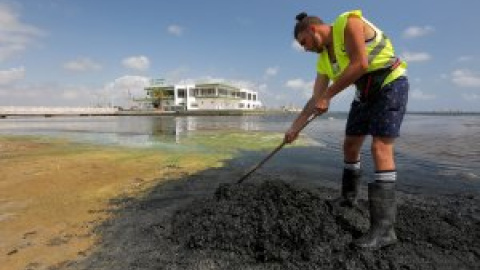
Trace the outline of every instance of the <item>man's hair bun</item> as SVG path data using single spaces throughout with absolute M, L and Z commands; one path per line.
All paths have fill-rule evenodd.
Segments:
M 303 12 L 299 13 L 296 17 L 296 20 L 299 22 L 303 20 L 304 18 L 308 16 L 307 13 Z

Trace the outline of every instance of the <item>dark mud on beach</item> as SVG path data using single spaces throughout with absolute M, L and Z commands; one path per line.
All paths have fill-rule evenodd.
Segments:
M 340 191 L 317 184 L 299 181 L 292 175 L 278 175 L 258 173 L 243 184 L 232 184 L 239 173 L 226 168 L 208 170 L 199 174 L 177 179 L 157 187 L 143 199 L 124 198 L 112 201 L 112 218 L 94 230 L 102 237 L 95 249 L 74 261 L 67 261 L 50 269 L 480 269 L 480 199 L 479 192 L 435 195 L 412 195 L 406 192 L 398 192 L 398 213 L 396 227 L 399 243 L 378 251 L 358 250 L 350 245 L 351 240 L 365 233 L 369 227 L 368 205 L 365 199 L 361 200 L 359 208 L 329 208 L 326 200 L 335 197 Z M 361 197 L 366 198 L 365 188 Z
M 267 181 L 260 184 L 230 185 L 223 185 L 216 192 L 214 198 L 196 201 L 176 213 L 173 224 L 174 238 L 186 248 L 229 252 L 253 259 L 254 263 L 248 268 L 263 269 L 442 269 L 473 269 L 480 264 L 480 223 L 472 217 L 468 217 L 445 209 L 438 209 L 434 206 L 401 204 L 397 229 L 401 243 L 396 246 L 383 249 L 379 251 L 368 251 L 358 250 L 350 245 L 351 239 L 361 236 L 368 228 L 368 214 L 366 202 L 357 209 L 345 208 L 331 208 L 325 200 L 332 191 L 320 188 L 314 190 L 302 188 L 280 181 Z M 220 268 L 228 269 L 245 266 L 245 261 L 229 259 L 228 253 L 219 262 Z

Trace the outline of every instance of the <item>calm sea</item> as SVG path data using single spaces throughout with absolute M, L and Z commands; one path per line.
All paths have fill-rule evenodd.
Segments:
M 464 192 L 480 192 L 480 114 L 460 115 L 410 114 L 405 117 L 401 135 L 396 144 L 396 157 L 399 186 L 410 191 L 423 192 L 427 191 L 447 193 Z M 263 115 L 259 116 L 192 116 L 176 117 L 172 116 L 152 117 L 145 116 L 99 117 L 8 118 L 0 120 L 0 135 L 41 135 L 66 138 L 81 142 L 138 147 L 180 147 L 183 136 L 195 136 L 196 132 L 207 130 L 236 131 L 236 132 L 263 131 L 283 132 L 288 128 L 295 116 L 291 115 Z M 264 169 L 279 174 L 287 172 L 312 181 L 330 181 L 338 183 L 342 167 L 342 156 L 341 147 L 346 119 L 346 113 L 330 113 L 314 120 L 302 133 L 313 141 L 313 146 L 284 149 L 266 164 Z M 247 153 L 235 158 L 231 165 L 246 169 L 262 159 L 267 153 Z M 369 150 L 370 140 L 367 140 L 362 153 L 362 163 L 365 173 L 365 181 L 372 177 L 373 171 Z

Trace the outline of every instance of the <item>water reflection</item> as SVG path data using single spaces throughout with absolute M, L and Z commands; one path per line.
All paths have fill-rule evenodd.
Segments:
M 152 147 L 159 146 L 164 147 L 168 146 L 172 147 L 176 144 L 181 144 L 183 138 L 197 131 L 208 130 L 219 130 L 246 131 L 267 129 L 258 118 L 246 117 L 234 117 L 190 116 L 184 117 L 163 116 L 159 117 L 71 117 L 37 118 L 12 118 L 0 120 L 0 134 L 7 135 L 22 135 L 49 136 L 70 139 L 79 142 L 83 142 L 134 147 Z
M 100 117 L 63 117 L 41 118 L 14 118 L 0 119 L 0 135 L 26 135 L 45 136 L 70 139 L 77 142 L 145 148 L 170 149 L 188 149 L 184 143 L 189 136 L 195 136 L 203 132 L 244 132 L 253 131 L 284 132 L 290 125 L 296 115 L 261 115 L 257 116 L 190 116 L 186 117 L 164 116 L 150 117 L 146 116 Z M 480 119 L 477 115 L 453 116 L 431 115 L 407 115 L 402 128 L 402 135 L 396 142 L 396 155 L 397 167 L 403 181 L 425 185 L 429 181 L 433 183 L 449 180 L 455 181 L 464 180 L 470 183 L 480 183 Z M 342 166 L 342 145 L 346 120 L 346 113 L 329 113 L 328 116 L 317 118 L 302 132 L 321 147 L 302 148 L 303 154 L 284 150 L 270 164 L 281 163 L 280 167 L 291 170 L 301 168 L 311 171 L 318 167 L 322 173 L 332 159 L 332 166 Z M 369 147 L 371 138 L 366 141 L 362 154 L 362 163 L 366 172 L 373 172 Z M 296 162 L 291 162 L 294 155 Z

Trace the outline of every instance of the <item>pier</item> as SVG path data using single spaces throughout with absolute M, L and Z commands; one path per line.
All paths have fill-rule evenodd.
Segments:
M 12 116 L 41 116 L 45 117 L 58 116 L 81 116 L 104 115 L 114 115 L 118 112 L 118 108 L 108 108 L 86 107 L 41 107 L 19 106 L 0 106 L 0 118 L 4 118 Z
M 256 110 L 242 110 L 238 109 L 232 110 L 203 110 L 181 111 L 144 110 L 120 110 L 117 108 L 107 107 L 103 108 L 95 107 L 47 107 L 13 106 L 0 106 L 0 118 L 15 117 L 44 117 L 67 116 L 164 116 L 172 115 L 175 116 L 223 116 L 254 115 L 270 113 L 278 113 L 278 111 L 271 111 L 262 109 Z

